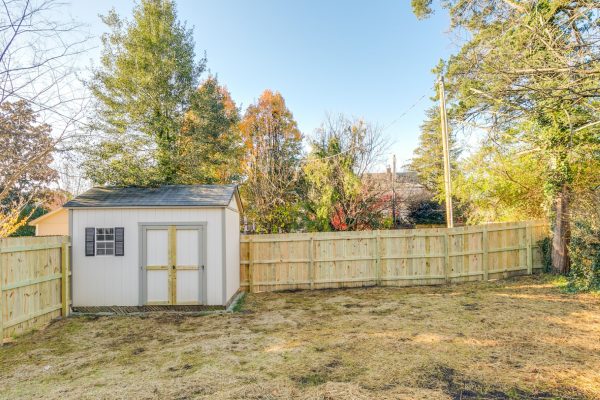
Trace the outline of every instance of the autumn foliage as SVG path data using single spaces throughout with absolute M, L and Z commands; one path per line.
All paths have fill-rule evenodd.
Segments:
M 265 90 L 256 103 L 249 106 L 240 124 L 240 129 L 245 147 L 244 171 L 246 178 L 242 190 L 246 206 L 246 214 L 255 225 L 255 229 L 260 232 L 286 232 L 295 228 L 299 223 L 302 196 L 301 185 L 301 171 L 300 167 L 303 137 L 291 112 L 287 107 L 284 99 L 280 93 L 269 90 Z

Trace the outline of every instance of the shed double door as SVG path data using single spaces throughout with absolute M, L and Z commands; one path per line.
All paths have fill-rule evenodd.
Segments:
M 196 226 L 186 226 L 170 225 L 168 226 L 147 226 L 143 228 L 144 242 L 143 248 L 145 277 L 145 304 L 152 305 L 179 305 L 202 304 L 203 295 L 202 291 L 203 275 L 204 270 L 202 248 L 202 240 L 203 228 Z

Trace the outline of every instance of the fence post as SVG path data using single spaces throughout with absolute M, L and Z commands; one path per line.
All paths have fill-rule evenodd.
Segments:
M 314 239 L 312 234 L 311 234 L 309 242 L 309 275 L 310 289 L 313 290 L 314 288 L 314 254 L 313 256 L 314 250 Z
M 375 250 L 376 256 L 375 261 L 376 265 L 376 286 L 381 286 L 381 272 L 382 274 L 381 268 L 382 270 L 381 263 L 381 252 L 380 237 L 380 233 L 378 229 L 375 234 Z
M 450 248 L 448 229 L 446 229 L 444 235 L 444 269 L 445 281 L 447 284 L 450 280 L 450 267 L 449 246 Z
M 4 311 L 3 304 L 3 274 L 2 255 L 0 255 L 0 347 L 2 347 L 4 342 L 3 321 L 3 315 Z M 0 239 L 0 248 L 2 243 L 2 239 Z
M 66 242 L 61 245 L 61 270 L 62 274 L 61 285 L 62 293 L 61 297 L 62 309 L 62 316 L 66 318 L 69 314 L 69 295 L 68 290 L 69 276 L 69 272 L 68 245 Z
M 483 280 L 486 281 L 489 279 L 489 252 L 488 254 L 489 249 L 488 230 L 487 225 L 484 225 L 482 232 L 482 252 L 483 250 L 482 258 L 483 276 Z
M 526 236 L 527 258 L 527 271 L 528 275 L 532 275 L 533 271 L 533 264 L 532 241 L 532 235 L 531 222 L 527 220 L 526 225 Z
M 249 239 L 249 245 L 248 249 L 249 255 L 248 283 L 248 287 L 249 293 L 253 293 L 253 265 L 254 267 L 253 258 L 254 258 L 253 253 L 253 245 L 252 236 L 250 236 Z

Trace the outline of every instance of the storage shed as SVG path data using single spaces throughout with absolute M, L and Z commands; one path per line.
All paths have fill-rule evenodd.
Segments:
M 95 187 L 65 204 L 64 208 L 68 209 L 69 230 L 72 243 L 72 289 L 73 307 L 112 306 L 198 305 L 227 306 L 240 289 L 239 274 L 240 214 L 242 207 L 237 187 L 233 185 L 168 185 L 154 188 L 126 187 Z

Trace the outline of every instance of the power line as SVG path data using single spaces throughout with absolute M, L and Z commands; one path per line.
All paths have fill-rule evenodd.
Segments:
M 427 92 L 420 97 L 409 107 L 401 114 L 395 119 L 381 130 L 383 132 L 396 123 L 406 115 L 420 103 L 427 95 Z M 355 146 L 354 146 L 341 152 L 333 155 L 318 158 L 319 161 L 337 157 L 354 150 Z M 309 158 L 302 159 L 300 163 L 303 163 L 313 161 Z
M 427 95 L 427 93 L 425 93 L 400 115 L 390 123 L 383 128 L 382 131 L 384 131 L 396 123 L 402 118 L 406 115 L 424 99 Z

